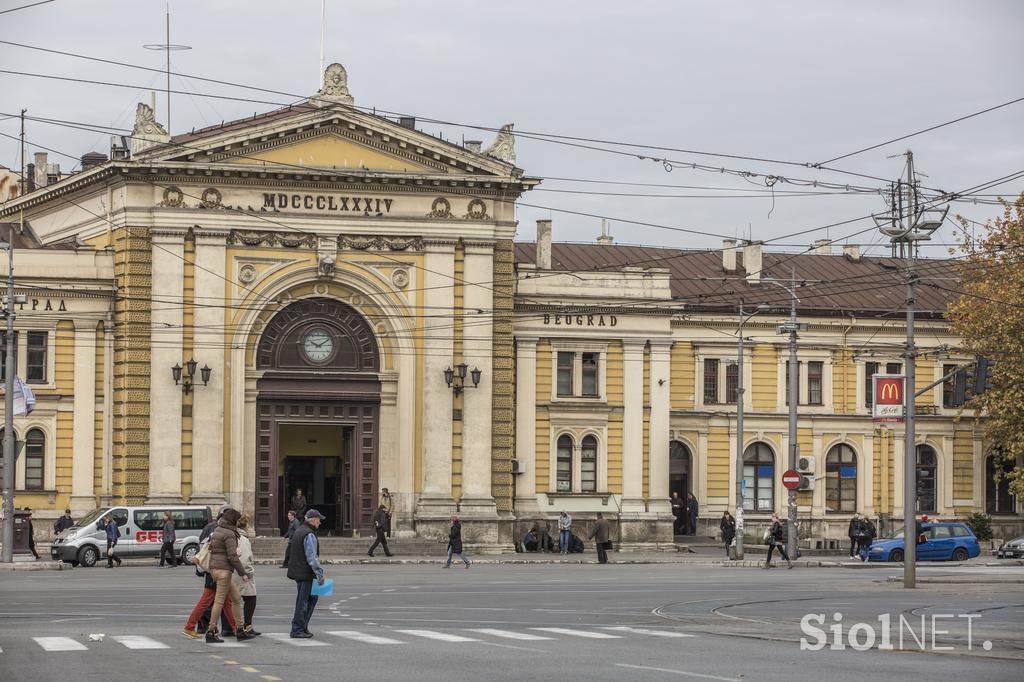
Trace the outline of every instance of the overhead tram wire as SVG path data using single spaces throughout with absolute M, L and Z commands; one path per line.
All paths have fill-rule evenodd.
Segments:
M 56 0 L 41 0 L 41 1 L 5 10 L 0 10 L 0 15 L 16 12 L 21 10 L 30 8 L 51 3 Z

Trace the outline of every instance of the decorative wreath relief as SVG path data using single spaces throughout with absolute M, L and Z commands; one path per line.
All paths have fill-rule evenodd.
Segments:
M 246 284 L 252 283 L 256 278 L 257 271 L 254 265 L 250 264 L 243 264 L 239 270 L 238 278 L 241 283 Z
M 410 279 L 408 271 L 404 269 L 396 269 L 392 274 L 391 279 L 394 286 L 399 289 L 403 289 L 408 286 Z
M 221 192 L 215 188 L 209 188 L 203 191 L 201 199 L 201 204 L 203 208 L 217 208 L 221 206 L 222 196 Z
M 163 190 L 163 199 L 161 203 L 162 206 L 173 207 L 181 207 L 183 204 L 183 192 L 176 186 L 169 186 Z
M 443 197 L 438 197 L 433 201 L 431 212 L 427 214 L 427 217 L 434 218 L 451 218 L 452 216 L 450 202 Z
M 468 205 L 468 211 L 464 217 L 465 219 L 478 220 L 484 220 L 488 218 L 485 201 L 478 199 L 472 199 Z

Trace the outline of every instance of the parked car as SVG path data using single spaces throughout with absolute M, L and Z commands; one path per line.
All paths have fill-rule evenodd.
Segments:
M 103 520 L 107 514 L 111 514 L 121 533 L 117 546 L 117 554 L 123 558 L 146 557 L 158 557 L 163 540 L 164 511 L 170 511 L 176 528 L 175 553 L 185 563 L 190 563 L 198 548 L 200 531 L 211 520 L 211 510 L 206 506 L 169 505 L 165 506 L 125 506 L 105 507 L 94 510 L 57 535 L 51 547 L 51 558 L 76 566 L 93 567 L 106 553 L 106 535 Z
M 927 537 L 926 541 L 916 545 L 917 561 L 941 561 L 945 560 L 962 561 L 979 556 L 981 552 L 980 546 L 976 537 L 966 524 L 954 522 L 936 522 L 923 524 L 923 530 Z M 904 540 L 901 529 L 890 536 L 873 542 L 870 547 L 862 551 L 861 556 L 869 561 L 888 561 L 901 562 L 904 558 Z
M 1004 543 L 996 552 L 997 558 L 1024 558 L 1024 536 L 1020 536 Z

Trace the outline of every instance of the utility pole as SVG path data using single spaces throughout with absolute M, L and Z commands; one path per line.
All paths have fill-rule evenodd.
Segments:
M 914 261 L 919 242 L 931 239 L 932 233 L 940 227 L 949 209 L 923 208 L 918 200 L 917 186 L 914 173 L 913 152 L 906 150 L 907 189 L 905 201 L 901 190 L 893 189 L 891 213 L 872 216 L 881 232 L 892 239 L 894 253 L 897 243 L 905 257 L 906 273 L 906 338 L 904 356 L 905 367 L 904 402 L 905 436 L 904 445 L 904 588 L 916 588 L 916 509 L 917 505 L 916 446 L 916 363 L 917 351 L 915 341 L 915 284 Z
M 744 313 L 742 300 L 739 305 L 739 320 L 737 366 L 737 400 L 735 468 L 736 472 L 736 491 L 735 498 L 736 516 L 735 520 L 736 528 L 735 540 L 736 544 L 735 555 L 736 560 L 742 560 L 744 556 L 743 539 L 743 511 L 744 501 L 743 497 L 744 479 L 744 371 Z
M 3 544 L 1 561 L 5 563 L 13 563 L 14 517 L 14 485 L 16 444 L 13 424 L 14 400 L 14 378 L 16 369 L 15 358 L 14 326 L 15 316 L 14 308 L 15 298 L 13 266 L 14 244 L 15 236 L 12 229 L 8 236 L 8 267 L 6 313 L 5 420 L 3 447 L 4 464 L 3 471 Z M 25 119 L 26 109 L 21 109 L 20 143 L 21 147 L 21 189 L 18 196 L 23 196 L 27 187 L 25 161 Z M 24 233 L 24 210 L 20 214 L 20 231 Z

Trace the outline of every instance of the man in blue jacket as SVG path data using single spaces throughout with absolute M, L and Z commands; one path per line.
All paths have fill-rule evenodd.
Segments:
M 292 538 L 289 551 L 287 577 L 296 582 L 297 594 L 290 635 L 291 638 L 309 638 L 314 637 L 307 628 L 319 597 L 311 594 L 314 579 L 320 585 L 324 585 L 324 573 L 318 558 L 319 550 L 318 540 L 315 531 L 320 525 L 323 515 L 315 509 L 309 509 L 305 515 L 305 522 L 299 526 Z

